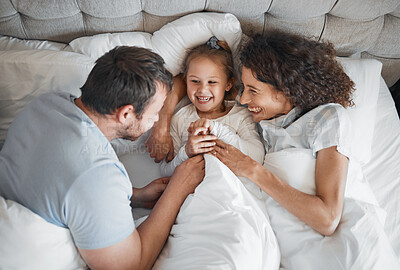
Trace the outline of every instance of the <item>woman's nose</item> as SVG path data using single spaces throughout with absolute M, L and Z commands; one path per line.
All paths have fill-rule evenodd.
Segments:
M 240 98 L 240 103 L 243 105 L 250 103 L 248 102 L 250 101 L 246 90 L 243 90 L 242 94 Z

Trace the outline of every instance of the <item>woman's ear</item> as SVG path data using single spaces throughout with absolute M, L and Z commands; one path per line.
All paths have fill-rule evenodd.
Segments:
M 119 107 L 116 111 L 116 113 L 117 121 L 122 124 L 123 124 L 132 117 L 136 117 L 135 111 L 133 105 L 126 105 Z

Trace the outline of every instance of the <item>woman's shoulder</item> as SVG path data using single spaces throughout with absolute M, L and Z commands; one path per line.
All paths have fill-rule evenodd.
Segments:
M 329 120 L 346 121 L 347 121 L 348 117 L 348 115 L 347 111 L 342 105 L 335 103 L 329 103 L 327 104 L 321 105 L 311 110 L 302 116 L 303 118 L 304 116 L 307 120 L 311 120 L 314 122 L 321 122 L 323 123 Z

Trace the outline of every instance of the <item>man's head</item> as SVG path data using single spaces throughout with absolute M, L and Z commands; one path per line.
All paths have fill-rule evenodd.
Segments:
M 100 114 L 112 114 L 117 109 L 125 105 L 133 105 L 136 116 L 140 119 L 151 98 L 156 92 L 157 82 L 164 85 L 170 90 L 172 86 L 172 76 L 170 72 L 165 69 L 163 57 L 144 48 L 124 46 L 120 46 L 113 49 L 98 59 L 87 80 L 81 89 L 82 91 L 82 101 L 84 105 L 89 107 L 96 112 Z
M 136 47 L 121 46 L 113 49 L 98 59 L 87 80 L 81 89 L 82 93 L 81 100 L 84 106 L 88 108 L 97 115 L 109 116 L 115 114 L 117 119 L 122 125 L 122 129 L 118 131 L 118 137 L 130 139 L 134 139 L 149 129 L 158 118 L 158 113 L 162 106 L 166 95 L 172 86 L 172 75 L 164 66 L 164 60 L 158 54 L 154 53 L 147 49 Z M 131 119 L 130 116 L 135 116 L 136 119 Z

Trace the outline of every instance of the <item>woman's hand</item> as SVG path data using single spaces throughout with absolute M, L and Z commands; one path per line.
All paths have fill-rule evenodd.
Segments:
M 233 146 L 224 142 L 221 140 L 216 140 L 216 144 L 212 153 L 232 171 L 235 175 L 240 176 L 246 177 L 251 179 L 251 173 L 254 172 L 255 167 L 260 164 L 255 161 L 248 156 L 244 154 L 239 150 Z
M 185 151 L 189 158 L 190 158 L 196 155 L 201 154 L 207 153 L 213 150 L 213 148 L 216 144 L 215 141 L 217 137 L 213 135 L 201 135 L 207 133 L 208 128 L 200 126 L 191 129 L 189 128 L 192 132 L 189 132 L 188 140 L 186 143 L 185 147 Z
M 205 128 L 198 134 L 203 135 L 207 135 L 211 134 L 211 130 L 213 129 L 214 125 L 214 121 L 206 118 L 201 118 L 191 123 L 187 131 L 190 133 L 192 133 L 198 128 Z
M 156 203 L 169 183 L 170 178 L 168 177 L 164 177 L 155 180 L 150 183 L 144 187 L 142 188 L 133 188 L 133 192 L 131 202 L 132 207 L 137 208 L 141 207 L 142 208 L 146 208 L 151 209 Z

